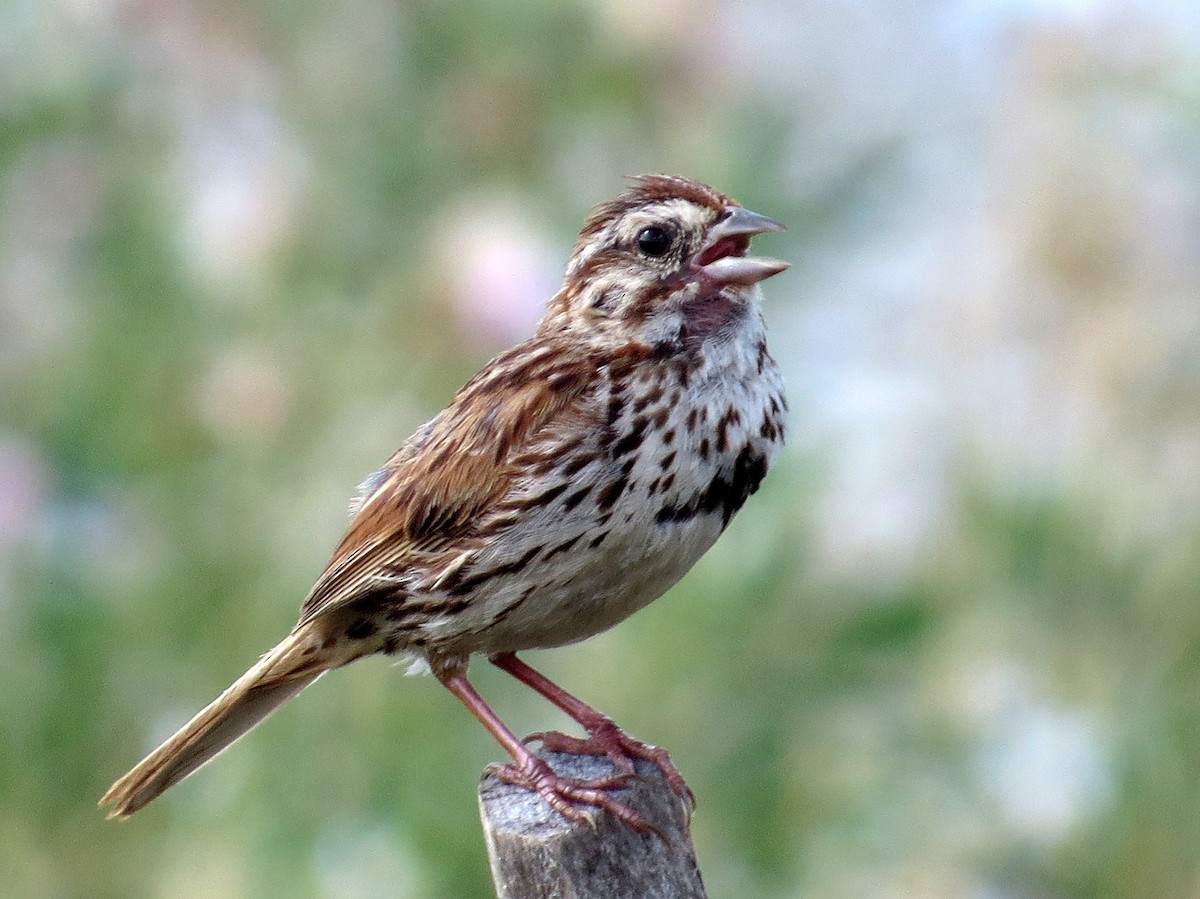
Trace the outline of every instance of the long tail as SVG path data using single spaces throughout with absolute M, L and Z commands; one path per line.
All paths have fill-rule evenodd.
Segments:
M 321 676 L 324 672 L 347 662 L 350 658 L 333 658 L 318 645 L 319 636 L 311 626 L 294 631 L 206 707 L 129 772 L 113 784 L 100 801 L 101 806 L 110 805 L 109 818 L 126 818 L 205 764 L 267 717 L 272 712 Z

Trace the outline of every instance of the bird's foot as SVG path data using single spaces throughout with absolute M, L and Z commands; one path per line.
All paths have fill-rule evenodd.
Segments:
M 656 833 L 665 840 L 664 835 L 641 815 L 613 797 L 611 792 L 627 787 L 632 774 L 624 772 L 605 777 L 586 779 L 568 777 L 558 774 L 543 758 L 530 754 L 516 763 L 489 765 L 487 771 L 502 782 L 522 787 L 538 794 L 552 808 L 571 821 L 591 824 L 589 817 L 579 806 L 589 805 L 609 812 L 622 822 L 641 833 Z
M 539 741 L 545 750 L 569 754 L 605 756 L 623 776 L 636 774 L 634 759 L 648 760 L 659 768 L 672 790 L 684 800 L 690 813 L 697 803 L 694 794 L 672 761 L 667 750 L 643 742 L 625 733 L 611 719 L 599 715 L 596 720 L 584 723 L 589 736 L 585 739 L 571 736 L 555 731 L 537 732 L 526 737 L 525 742 Z

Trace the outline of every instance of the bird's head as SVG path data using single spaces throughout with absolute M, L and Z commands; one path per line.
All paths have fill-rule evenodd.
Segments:
M 563 288 L 550 304 L 543 327 L 584 329 L 601 338 L 653 343 L 690 336 L 707 337 L 752 307 L 757 283 L 788 268 L 787 262 L 746 255 L 753 235 L 785 229 L 780 223 L 751 211 L 709 186 L 676 176 L 650 175 L 639 177 L 627 191 L 594 209 L 585 223 L 568 264 Z

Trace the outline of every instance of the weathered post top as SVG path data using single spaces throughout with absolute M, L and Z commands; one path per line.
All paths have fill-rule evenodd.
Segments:
M 706 899 L 689 831 L 690 809 L 651 762 L 637 761 L 637 775 L 619 794 L 620 800 L 662 833 L 640 833 L 600 809 L 585 808 L 588 822 L 571 822 L 548 807 L 539 796 L 523 788 L 504 784 L 491 775 L 484 775 L 480 788 L 481 812 L 493 876 L 499 899 Z M 614 774 L 611 764 L 603 757 L 539 752 L 560 774 L 581 778 L 599 778 Z

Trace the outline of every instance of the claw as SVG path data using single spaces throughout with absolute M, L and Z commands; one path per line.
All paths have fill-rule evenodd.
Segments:
M 545 731 L 532 734 L 525 738 L 525 742 L 536 741 L 541 743 L 544 750 L 574 755 L 586 755 L 605 756 L 617 770 L 628 776 L 636 776 L 636 768 L 629 754 L 617 751 L 613 746 L 599 747 L 594 739 L 584 739 L 553 731 Z
M 646 821 L 644 817 L 613 798 L 608 792 L 626 787 L 631 777 L 636 776 L 630 755 L 654 759 L 672 781 L 671 772 L 681 785 L 682 779 L 663 750 L 647 746 L 627 737 L 610 721 L 593 710 L 585 726 L 592 735 L 589 740 L 578 740 L 573 744 L 576 754 L 608 755 L 610 750 L 617 753 L 616 774 L 592 779 L 573 778 L 560 775 L 543 759 L 531 752 L 496 715 L 480 696 L 459 668 L 451 667 L 434 671 L 441 681 L 487 728 L 513 758 L 513 763 L 489 766 L 489 771 L 501 781 L 529 789 L 542 797 L 550 807 L 572 821 L 586 821 L 594 827 L 594 820 L 583 812 L 579 805 L 590 805 L 607 811 L 639 833 L 653 832 L 669 844 L 663 832 Z M 502 658 L 510 667 L 525 672 L 523 664 L 511 656 Z M 590 751 L 586 748 L 596 739 L 609 741 L 604 748 Z M 620 751 L 619 741 L 609 736 L 608 729 L 625 741 L 625 752 Z M 548 733 L 540 736 L 544 742 L 558 735 Z M 596 728 L 597 722 L 609 726 Z
M 543 695 L 581 725 L 589 735 L 585 740 L 551 731 L 532 734 L 521 741 L 512 737 L 511 732 L 505 730 L 506 739 L 512 738 L 516 745 L 504 744 L 517 761 L 530 754 L 525 744 L 535 740 L 540 741 L 546 750 L 578 755 L 605 756 L 622 775 L 636 775 L 635 759 L 646 760 L 659 768 L 672 790 L 683 800 L 689 818 L 696 805 L 695 796 L 665 750 L 642 742 L 626 734 L 609 718 L 569 693 L 523 662 L 512 652 L 491 655 L 492 663 Z M 754 227 L 764 223 L 777 224 L 755 216 Z
M 686 802 L 691 812 L 697 803 L 694 794 L 672 761 L 667 750 L 643 742 L 626 734 L 610 719 L 604 718 L 588 727 L 589 738 L 583 739 L 552 731 L 539 732 L 528 735 L 523 742 L 539 741 L 545 750 L 577 755 L 594 755 L 606 757 L 623 776 L 637 775 L 633 759 L 649 761 L 659 768 L 672 790 Z
M 609 792 L 627 787 L 630 775 L 625 773 L 595 779 L 579 779 L 559 775 L 545 760 L 531 755 L 523 764 L 492 764 L 486 770 L 502 782 L 528 789 L 538 794 L 549 806 L 570 821 L 587 823 L 594 828 L 595 823 L 579 806 L 588 805 L 607 811 L 627 825 L 640 833 L 654 833 L 667 843 L 667 837 L 641 815 L 613 797 Z

